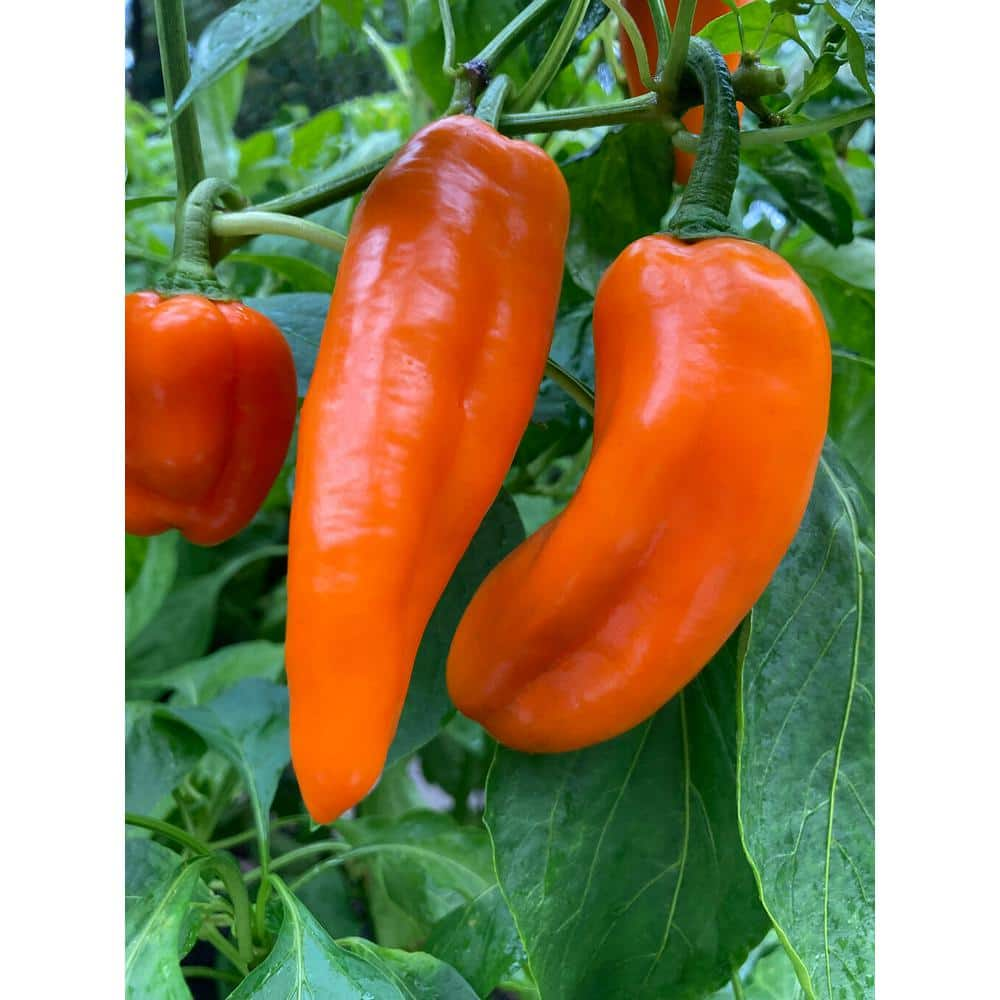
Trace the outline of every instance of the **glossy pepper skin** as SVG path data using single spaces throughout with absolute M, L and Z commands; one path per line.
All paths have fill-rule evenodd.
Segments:
M 624 7 L 633 17 L 645 43 L 651 73 L 655 68 L 658 52 L 658 44 L 648 0 L 624 0 Z M 619 28 L 620 51 L 630 94 L 635 97 L 648 92 L 642 83 L 633 47 L 624 29 Z M 726 0 L 699 0 L 692 24 L 692 33 L 697 33 L 713 20 L 731 12 Z M 687 184 L 694 162 L 694 154 L 674 149 L 674 179 L 681 184 Z M 703 109 L 699 106 L 690 109 L 681 118 L 685 128 L 696 135 L 701 132 L 703 121 Z M 666 0 L 665 7 L 672 25 L 676 19 L 679 0 Z M 725 60 L 730 70 L 735 70 L 739 64 L 740 54 L 725 54 Z M 742 6 L 750 0 L 736 0 L 736 6 Z
M 664 234 L 637 240 L 620 255 L 603 277 L 595 301 L 596 405 L 592 459 L 576 494 L 562 513 L 515 549 L 485 580 L 457 629 L 447 665 L 448 687 L 455 704 L 501 742 L 522 751 L 547 752 L 574 750 L 617 736 L 653 714 L 707 663 L 761 595 L 798 528 L 811 490 L 827 423 L 831 372 L 830 345 L 822 314 L 808 289 L 782 257 L 761 246 L 727 237 L 689 245 Z
M 125 298 L 126 426 L 126 532 L 148 536 L 176 527 L 193 543 L 212 546 L 229 538 L 246 526 L 260 507 L 281 468 L 293 429 L 297 404 L 297 382 L 291 352 L 281 332 L 270 320 L 237 301 L 217 301 L 190 293 L 163 298 L 152 290 L 130 294 Z
M 418 132 L 376 178 L 357 208 L 340 267 L 316 366 L 301 414 L 290 536 L 286 662 L 291 699 L 292 760 L 306 805 L 315 821 L 328 822 L 362 799 L 381 772 L 400 715 L 419 642 L 432 610 L 498 490 L 530 416 L 549 347 L 559 295 L 569 211 L 568 191 L 556 165 L 536 146 L 505 138 L 484 122 L 462 115 L 439 120 Z

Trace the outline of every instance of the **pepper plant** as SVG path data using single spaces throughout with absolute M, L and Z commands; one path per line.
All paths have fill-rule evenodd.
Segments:
M 212 285 L 272 320 L 293 354 L 300 399 L 309 388 L 338 267 L 359 198 L 409 136 L 440 117 L 471 113 L 542 148 L 557 165 L 570 195 L 569 233 L 552 345 L 530 419 L 503 484 L 429 617 L 381 779 L 355 807 L 327 824 L 310 820 L 291 766 L 284 650 L 290 505 L 295 492 L 297 441 L 250 525 L 210 548 L 193 544 L 175 530 L 126 538 L 126 988 L 128 997 L 577 998 L 870 998 L 873 994 L 873 468 L 874 0 L 780 1 L 718 4 L 655 0 L 451 0 L 241 0 L 206 19 L 203 5 L 132 0 L 132 9 L 155 20 L 164 97 L 126 98 L 126 279 L 129 292 L 158 287 L 188 232 L 193 192 L 228 191 L 225 201 L 200 206 L 197 239 Z M 524 753 L 501 745 L 452 704 L 445 665 L 463 614 L 492 568 L 571 501 L 591 460 L 595 379 L 592 319 L 599 280 L 627 245 L 660 231 L 703 237 L 707 227 L 770 247 L 809 287 L 828 329 L 833 363 L 827 435 L 802 524 L 761 598 L 706 667 L 644 722 L 612 738 L 564 753 Z M 272 101 L 269 120 L 250 97 L 262 77 L 278 80 L 303 52 L 320 67 L 337 66 L 337 95 Z M 720 66 L 726 54 L 743 120 L 717 141 L 688 131 L 690 109 L 710 103 L 703 65 Z M 713 174 L 697 162 L 738 153 L 723 196 L 698 186 Z M 695 154 L 695 173 L 674 169 L 678 154 Z M 652 449 L 633 458 L 637 466 L 664 460 Z M 190 40 L 185 16 L 204 22 Z

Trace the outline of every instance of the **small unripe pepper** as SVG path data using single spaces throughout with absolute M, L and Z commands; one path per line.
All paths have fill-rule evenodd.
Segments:
M 559 169 L 537 146 L 505 138 L 484 122 L 461 114 L 432 123 L 415 134 L 372 183 L 355 213 L 342 259 L 316 365 L 301 413 L 290 531 L 286 664 L 291 700 L 292 761 L 308 811 L 319 822 L 328 822 L 362 799 L 380 775 L 400 716 L 417 648 L 434 606 L 498 491 L 532 411 L 550 343 L 560 288 L 569 209 L 568 191 Z
M 659 51 L 658 42 L 648 0 L 624 0 L 623 6 L 635 21 L 644 41 L 650 70 L 654 72 Z M 619 41 L 621 56 L 630 94 L 635 97 L 646 93 L 647 89 L 641 80 L 638 65 L 632 43 L 624 29 L 619 28 Z M 730 12 L 731 8 L 725 0 L 701 0 L 696 7 L 691 32 L 698 32 L 713 20 Z M 681 184 L 687 184 L 695 159 L 693 154 L 674 149 L 674 179 Z M 699 106 L 690 109 L 680 118 L 686 130 L 700 134 L 703 123 L 703 109 Z M 680 0 L 666 0 L 666 10 L 671 23 L 675 22 Z M 725 60 L 730 70 L 735 70 L 740 63 L 740 53 L 724 55 Z M 750 0 L 736 0 L 736 6 L 742 6 Z
M 809 497 L 827 425 L 831 372 L 830 343 L 817 301 L 786 261 L 765 247 L 723 235 L 738 164 L 737 118 L 729 74 L 717 51 L 692 38 L 689 62 L 705 92 L 706 120 L 698 160 L 672 226 L 676 234 L 647 236 L 626 248 L 605 273 L 597 291 L 594 315 L 596 402 L 592 458 L 577 491 L 565 510 L 515 549 L 487 577 L 465 612 L 452 644 L 447 667 L 448 688 L 456 706 L 505 744 L 522 751 L 551 752 L 581 748 L 617 736 L 655 712 L 709 661 L 760 596 L 796 533 Z
M 228 301 L 213 280 L 207 260 L 207 225 L 220 184 L 211 180 L 193 191 L 187 206 L 179 256 L 165 284 L 168 294 L 152 291 L 134 292 L 125 298 L 126 492 L 126 532 L 148 536 L 176 527 L 195 544 L 212 545 L 224 541 L 247 525 L 262 504 L 284 461 L 294 424 L 297 404 L 297 385 L 292 354 L 280 330 L 265 316 L 236 301 Z

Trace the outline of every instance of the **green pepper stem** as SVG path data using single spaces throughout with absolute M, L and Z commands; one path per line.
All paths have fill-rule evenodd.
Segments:
M 240 208 L 245 202 L 235 187 L 227 181 L 217 178 L 207 178 L 196 186 L 184 203 L 181 215 L 181 225 L 175 238 L 174 256 L 158 289 L 166 294 L 176 294 L 192 292 L 216 299 L 227 298 L 216 278 L 211 257 L 210 237 L 212 215 L 219 201 L 231 208 Z
M 183 0 L 155 0 L 154 4 L 157 35 L 168 114 L 172 114 L 175 101 L 190 78 L 187 35 Z M 178 189 L 178 225 L 180 218 L 180 203 L 205 176 L 205 170 L 196 111 L 190 103 L 179 115 L 172 119 L 170 127 Z
M 475 116 L 495 128 L 502 113 L 504 103 L 511 89 L 511 79 L 505 74 L 500 74 L 489 85 L 477 105 Z
M 211 220 L 211 234 L 223 238 L 244 237 L 267 234 L 289 236 L 329 249 L 338 254 L 342 252 L 346 244 L 346 237 L 340 233 L 305 219 L 279 213 L 246 210 L 241 212 L 215 214 Z
M 671 35 L 669 49 L 664 60 L 661 54 L 658 61 L 663 61 L 662 74 L 657 87 L 666 97 L 668 102 L 672 102 L 679 88 L 681 76 L 685 65 L 688 61 L 688 52 L 696 4 L 696 0 L 680 0 Z
M 649 64 L 647 50 L 640 31 L 637 24 L 631 15 L 618 0 L 604 0 L 605 6 L 615 14 L 631 45 L 642 85 L 649 90 L 654 90 L 654 73 Z M 657 57 L 662 59 L 662 54 Z
M 541 61 L 519 92 L 514 104 L 514 110 L 528 111 L 550 86 L 560 70 L 588 7 L 588 0 L 571 0 L 566 13 L 550 45 Z
M 734 93 L 728 68 L 722 56 L 713 46 L 698 38 L 692 38 L 688 50 L 688 65 L 699 82 L 704 100 L 704 122 L 694 166 L 680 203 L 671 223 L 670 232 L 683 239 L 701 239 L 730 232 L 728 216 L 739 168 L 739 124 Z

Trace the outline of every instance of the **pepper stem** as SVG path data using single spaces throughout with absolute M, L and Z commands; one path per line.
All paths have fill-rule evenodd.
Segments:
M 210 298 L 224 300 L 230 297 L 223 291 L 215 275 L 211 253 L 211 221 L 219 203 L 233 210 L 244 207 L 246 201 L 233 185 L 221 178 L 207 178 L 195 186 L 184 203 L 180 225 L 175 238 L 174 255 L 158 290 L 168 295 L 194 292 Z
M 703 94 L 704 118 L 694 166 L 680 203 L 669 228 L 670 233 L 682 239 L 697 240 L 730 233 L 728 216 L 739 168 L 739 122 L 730 74 L 722 55 L 707 42 L 696 37 L 690 39 L 687 64 L 697 80 Z
M 476 107 L 475 116 L 495 128 L 497 127 L 504 104 L 511 88 L 511 79 L 505 74 L 500 74 L 490 83 Z

